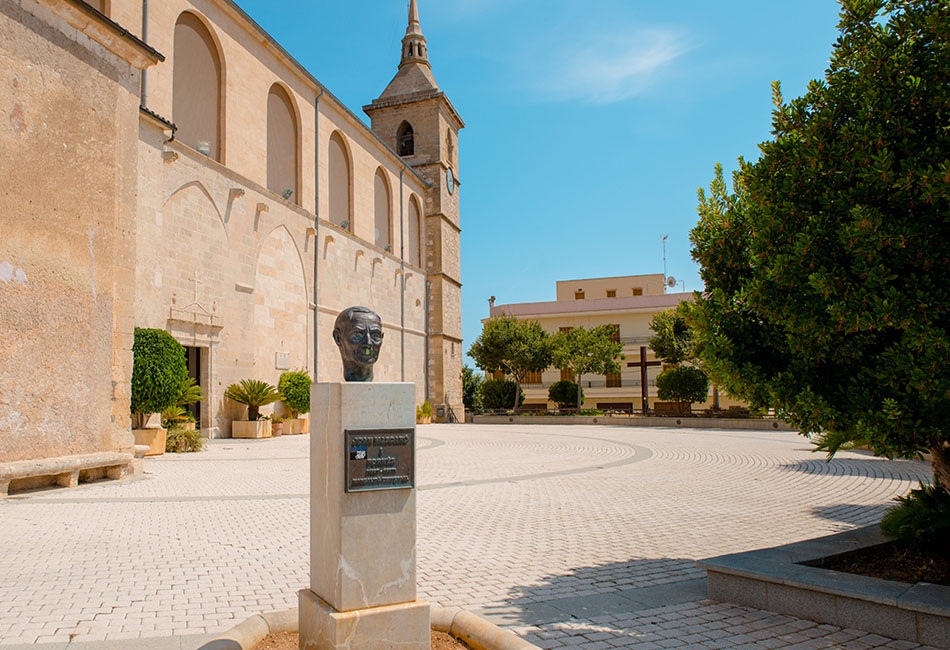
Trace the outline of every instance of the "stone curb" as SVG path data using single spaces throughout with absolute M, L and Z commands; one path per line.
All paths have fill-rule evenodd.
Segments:
M 449 634 L 462 640 L 474 650 L 541 650 L 540 648 L 521 639 L 511 632 L 502 629 L 476 615 L 457 607 L 447 608 L 431 605 L 430 622 L 432 629 Z M 226 632 L 200 646 L 197 650 L 252 650 L 270 633 L 297 632 L 299 626 L 298 609 L 280 611 L 252 616 Z

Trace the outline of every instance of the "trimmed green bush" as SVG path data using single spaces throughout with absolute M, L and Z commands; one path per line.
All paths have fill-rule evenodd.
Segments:
M 680 405 L 681 410 L 685 411 L 688 405 L 694 402 L 702 402 L 707 399 L 709 388 L 709 379 L 703 371 L 691 366 L 673 366 L 660 373 L 656 380 L 657 395 L 661 400 L 675 402 Z
M 239 383 L 230 385 L 225 392 L 225 397 L 248 407 L 248 420 L 253 421 L 260 419 L 259 407 L 281 400 L 282 396 L 273 385 L 261 380 L 249 379 L 243 379 Z
M 427 420 L 431 419 L 432 415 L 432 409 L 431 405 L 427 399 L 421 405 L 417 407 L 416 412 L 416 417 L 417 421 Z
M 583 403 L 584 396 L 583 391 L 575 382 L 567 380 L 561 380 L 551 385 L 549 389 L 548 399 L 556 403 L 559 408 L 575 408 L 578 403 Z M 580 390 L 580 394 L 578 397 L 578 390 Z
M 130 408 L 133 419 L 133 428 L 143 428 L 149 414 L 161 412 L 175 404 L 182 388 L 188 380 L 187 364 L 184 347 L 164 330 L 144 328 L 135 328 L 134 334 Z
M 301 414 L 310 412 L 311 379 L 309 373 L 304 370 L 296 370 L 283 372 L 279 378 L 278 389 L 283 396 L 283 400 L 292 418 L 298 418 Z
M 498 380 L 492 379 L 484 382 L 480 388 L 481 401 L 484 409 L 489 410 L 510 409 L 514 402 L 515 392 L 518 388 L 514 381 Z M 518 400 L 518 406 L 520 406 L 524 399 L 523 393 L 519 389 Z

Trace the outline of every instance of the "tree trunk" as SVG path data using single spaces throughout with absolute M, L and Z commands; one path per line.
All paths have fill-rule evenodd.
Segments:
M 577 386 L 577 391 L 576 395 L 577 399 L 576 409 L 576 413 L 579 414 L 581 410 L 581 403 L 582 405 L 581 394 L 582 390 L 581 385 L 581 380 L 582 376 L 579 372 L 575 376 L 576 381 L 575 382 Z
M 932 456 L 932 465 L 935 484 L 942 486 L 946 490 L 950 490 L 950 441 L 944 441 L 936 446 L 930 449 Z
M 518 411 L 519 401 L 520 391 L 521 393 L 520 385 L 521 379 L 516 375 L 515 378 L 515 382 L 516 388 L 514 392 L 514 399 L 513 410 L 516 414 Z

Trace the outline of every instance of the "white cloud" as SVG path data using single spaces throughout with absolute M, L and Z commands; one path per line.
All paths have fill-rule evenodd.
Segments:
M 532 61 L 521 70 L 526 80 L 525 84 L 543 99 L 561 101 L 578 99 L 597 104 L 615 103 L 642 93 L 672 68 L 674 63 L 691 49 L 688 39 L 677 30 L 656 28 L 630 28 L 610 31 L 601 31 L 583 36 L 575 34 L 558 40 L 556 44 L 535 42 L 524 60 Z

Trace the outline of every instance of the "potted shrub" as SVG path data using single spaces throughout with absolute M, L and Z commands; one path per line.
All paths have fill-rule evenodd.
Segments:
M 283 396 L 283 401 L 290 415 L 289 421 L 290 426 L 285 428 L 286 432 L 292 434 L 305 433 L 309 431 L 309 421 L 299 416 L 310 411 L 310 404 L 311 378 L 305 370 L 294 370 L 281 373 L 278 384 L 278 390 Z
M 270 420 L 261 420 L 260 407 L 273 403 L 281 399 L 281 395 L 274 386 L 261 380 L 245 379 L 238 383 L 230 385 L 225 392 L 225 397 L 248 407 L 248 415 L 247 420 L 232 420 L 232 438 L 263 438 L 271 436 Z
M 188 377 L 186 381 L 182 386 L 174 405 L 162 411 L 162 426 L 169 430 L 172 426 L 186 430 L 193 430 L 197 429 L 195 419 L 189 410 L 184 407 L 204 400 L 205 396 L 201 387 L 197 385 L 194 378 Z
M 432 417 L 432 409 L 430 403 L 426 400 L 416 409 L 416 422 L 419 424 L 427 424 L 431 423 Z
M 278 437 L 282 435 L 284 431 L 285 425 L 285 420 L 282 416 L 276 415 L 271 415 L 269 419 L 271 423 L 271 431 L 273 437 Z
M 160 455 L 165 452 L 166 430 L 162 428 L 146 428 L 146 423 L 151 413 L 160 413 L 174 404 L 188 378 L 184 347 L 164 330 L 145 328 L 135 328 L 134 334 L 130 408 L 132 417 L 132 431 L 136 445 L 147 445 L 149 449 L 146 455 Z

